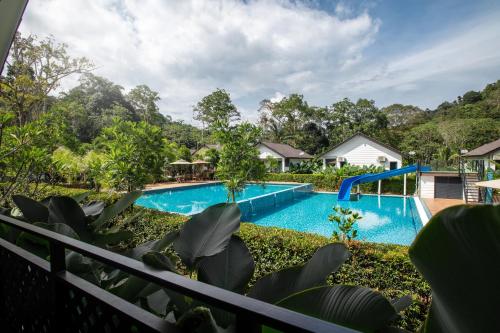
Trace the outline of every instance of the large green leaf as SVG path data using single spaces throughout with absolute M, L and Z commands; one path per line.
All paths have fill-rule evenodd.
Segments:
M 200 262 L 198 268 L 198 280 L 212 285 L 236 292 L 242 293 L 253 275 L 255 267 L 254 261 L 248 249 L 243 241 L 237 236 L 233 235 L 226 249 L 216 255 L 204 258 Z
M 94 219 L 98 217 L 103 211 L 105 207 L 105 206 L 104 202 L 100 201 L 92 201 L 83 205 L 82 206 L 82 210 L 83 210 L 86 217 L 89 218 Z
M 66 224 L 72 228 L 77 233 L 81 240 L 88 242 L 92 241 L 92 235 L 88 229 L 84 213 L 82 209 L 75 200 L 70 197 L 62 196 L 55 196 L 51 198 L 49 205 L 49 215 L 48 222 L 53 224 L 58 223 Z
M 122 283 L 117 286 L 110 288 L 109 291 L 115 294 L 120 297 L 125 299 L 132 303 L 138 302 L 140 298 L 146 297 L 156 292 L 162 288 L 159 286 L 141 278 L 134 276 L 129 275 Z
M 123 241 L 126 241 L 130 239 L 134 236 L 133 232 L 132 232 L 128 230 L 120 230 L 122 231 L 117 231 L 115 232 L 102 234 L 98 233 L 94 233 L 92 236 L 92 242 L 94 245 L 101 246 L 117 244 Z
M 155 251 L 149 251 L 142 256 L 142 261 L 149 266 L 150 266 L 156 269 L 169 271 L 176 272 L 176 267 L 175 265 L 170 258 L 163 254 L 159 252 Z
M 426 332 L 500 332 L 499 307 L 500 293 L 500 206 L 456 206 L 444 210 L 435 216 L 424 226 L 411 246 L 409 252 L 411 260 L 430 285 L 432 290 L 432 302 L 431 309 L 422 330 Z
M 179 233 L 178 231 L 173 231 L 166 234 L 163 238 L 159 240 L 149 241 L 142 244 L 125 252 L 124 254 L 129 257 L 133 258 L 137 260 L 141 260 L 141 257 L 146 253 L 150 251 L 156 251 L 160 252 L 163 251 L 178 237 Z
M 22 195 L 13 195 L 12 198 L 17 207 L 20 209 L 24 217 L 27 221 L 32 223 L 37 222 L 47 222 L 49 215 L 49 211 L 47 207 L 41 203 Z
M 157 315 L 158 316 L 165 317 L 167 313 L 168 304 L 170 303 L 170 299 L 167 293 L 162 289 L 161 289 L 145 297 L 140 297 L 140 304 L 142 308 Z
M 177 320 L 176 325 L 180 329 L 185 332 L 204 333 L 231 333 L 235 332 L 233 328 L 224 329 L 218 326 L 214 319 L 210 310 L 206 307 L 198 306 L 186 312 Z
M 83 201 L 89 196 L 91 192 L 89 191 L 78 194 L 72 196 L 72 197 L 77 203 L 81 203 Z
M 79 239 L 78 235 L 71 227 L 66 224 L 62 223 L 48 223 L 36 222 L 38 223 L 34 223 L 34 225 L 41 227 L 72 238 Z
M 340 285 L 332 287 L 329 286 L 317 287 L 297 293 L 277 303 L 277 305 L 327 321 L 358 330 L 364 332 L 375 332 L 388 326 L 391 322 L 397 318 L 397 312 L 390 302 L 381 294 L 368 288 L 357 286 L 348 286 Z
M 287 268 L 267 275 L 258 280 L 248 293 L 248 296 L 272 303 L 278 302 L 292 294 L 320 285 L 325 284 L 327 276 L 338 269 L 349 257 L 349 253 L 345 245 L 341 243 L 333 243 L 319 248 L 312 257 L 305 265 L 301 266 Z
M 231 239 L 231 235 L 239 230 L 241 212 L 237 204 L 227 204 L 223 203 L 209 207 L 202 212 L 193 216 L 184 225 L 180 232 L 179 236 L 173 243 L 174 248 L 181 259 L 190 269 L 194 268 L 195 264 L 199 259 L 217 254 L 225 249 Z
M 91 225 L 95 229 L 93 230 L 98 230 L 107 223 L 133 204 L 142 194 L 142 191 L 134 191 L 126 194 L 115 203 L 105 208 L 101 214 Z

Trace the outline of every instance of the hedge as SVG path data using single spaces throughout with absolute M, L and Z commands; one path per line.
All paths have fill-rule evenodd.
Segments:
M 312 183 L 315 191 L 338 191 L 341 183 L 344 178 L 336 176 L 332 174 L 302 174 L 280 173 L 269 173 L 266 177 L 266 181 L 294 182 L 303 183 Z M 403 194 L 403 176 L 397 176 L 382 180 L 382 185 L 381 192 L 385 194 Z M 361 184 L 360 188 L 362 193 L 378 193 L 378 182 L 369 183 Z M 415 175 L 407 175 L 407 194 L 411 194 L 415 192 Z
M 430 289 L 428 285 L 418 273 L 409 259 L 406 246 L 370 243 L 366 242 L 355 242 L 349 247 L 353 256 L 342 266 L 340 270 L 328 279 L 328 284 L 342 284 L 366 286 L 379 291 L 390 298 L 405 295 L 411 295 L 413 299 L 413 304 L 403 312 L 401 317 L 396 324 L 401 327 L 410 331 L 415 331 L 421 324 L 430 305 Z M 306 262 L 318 248 L 331 241 L 326 237 L 283 229 L 257 226 L 251 223 L 242 223 L 239 234 L 250 250 L 255 261 L 256 267 L 252 283 L 257 279 L 274 271 Z M 134 224 L 128 224 L 124 227 L 133 232 L 134 236 L 129 245 L 134 246 L 150 240 L 158 239 L 168 232 L 179 229 L 183 223 L 187 220 L 186 216 L 136 207 L 125 215 L 141 212 L 141 216 Z M 45 192 L 41 197 L 49 195 L 73 195 L 86 190 L 56 187 L 47 187 Z M 104 200 L 110 203 L 118 198 L 119 194 L 92 193 L 87 200 Z M 119 226 L 126 215 L 114 223 Z
M 421 324 L 430 305 L 430 288 L 417 271 L 409 259 L 406 246 L 360 242 L 354 242 L 350 248 L 352 256 L 341 268 L 338 272 L 328 279 L 328 284 L 341 284 L 365 286 L 379 291 L 390 298 L 411 295 L 414 303 L 407 309 L 403 313 L 397 324 L 401 327 L 410 331 L 415 331 Z M 256 267 L 252 282 L 261 277 L 274 271 L 288 267 L 305 263 L 319 247 L 331 241 L 326 237 L 284 229 L 258 226 L 251 223 L 242 223 L 239 234 L 250 250 L 255 261 Z M 135 207 L 135 210 L 141 210 L 143 214 L 139 221 L 125 228 L 134 232 L 133 245 L 160 238 L 167 232 L 178 229 L 186 221 L 187 217 L 175 214 L 167 213 Z

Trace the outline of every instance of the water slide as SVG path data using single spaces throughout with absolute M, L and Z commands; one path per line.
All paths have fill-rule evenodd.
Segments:
M 359 175 L 345 179 L 342 181 L 338 195 L 338 201 L 350 201 L 350 193 L 353 186 L 363 183 L 372 182 L 408 173 L 412 173 L 417 171 L 419 167 L 416 165 L 411 165 L 402 168 L 386 171 L 379 173 Z M 420 167 L 420 171 L 427 171 L 431 169 L 428 167 Z

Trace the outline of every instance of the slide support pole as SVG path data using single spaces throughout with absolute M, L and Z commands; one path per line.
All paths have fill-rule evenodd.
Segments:
M 403 195 L 406 196 L 407 194 L 407 174 L 404 174 L 404 182 L 403 191 Z

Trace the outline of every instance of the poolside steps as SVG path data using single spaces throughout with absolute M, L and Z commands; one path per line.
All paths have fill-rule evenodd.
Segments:
M 464 191 L 465 201 L 468 203 L 478 203 L 480 200 L 480 194 L 479 187 L 474 183 L 478 182 L 478 175 L 475 173 L 466 173 L 465 176 Z

